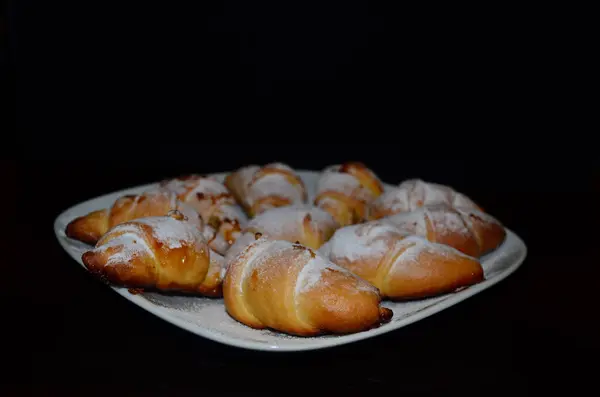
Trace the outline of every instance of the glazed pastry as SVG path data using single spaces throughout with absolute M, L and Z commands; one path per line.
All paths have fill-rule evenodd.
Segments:
M 368 206 L 371 202 L 382 194 L 384 190 L 383 185 L 377 176 L 361 163 L 349 162 L 341 165 L 334 165 L 324 169 L 317 184 L 316 193 L 314 204 L 329 212 L 341 226 L 359 223 L 365 220 Z
M 368 206 L 368 218 L 371 220 L 378 219 L 401 212 L 409 212 L 417 209 L 425 205 L 445 204 L 452 207 L 458 207 L 482 211 L 481 208 L 465 195 L 456 191 L 451 187 L 439 184 L 427 182 L 420 179 L 411 179 L 403 182 L 394 188 L 388 189 Z
M 479 257 L 497 248 L 505 240 L 506 232 L 502 224 L 489 214 L 473 209 L 453 208 L 445 204 L 423 206 L 411 212 L 402 212 L 381 219 L 395 225 L 408 233 L 424 237 L 433 242 L 449 245 L 470 256 Z
M 330 238 L 339 226 L 329 213 L 317 207 L 311 206 L 289 206 L 271 209 L 264 212 L 252 219 L 243 230 L 242 235 L 225 255 L 227 263 L 247 245 L 255 240 L 256 232 L 274 239 L 285 240 L 291 242 L 297 242 L 310 248 L 317 249 Z
M 240 235 L 241 230 L 248 220 L 246 215 L 227 188 L 213 177 L 209 177 L 197 175 L 187 175 L 178 178 L 162 181 L 161 186 L 175 192 L 180 200 L 193 207 L 201 216 L 204 222 L 210 248 L 223 255 Z
M 484 272 L 478 260 L 446 245 L 433 243 L 422 237 L 412 235 L 382 220 L 348 226 L 338 229 L 329 241 L 321 247 L 320 252 L 333 263 L 347 269 L 376 286 L 383 297 L 395 300 L 411 299 L 428 297 L 450 292 L 478 283 L 484 279 Z
M 205 239 L 199 229 L 185 220 L 183 215 L 177 211 L 171 211 L 168 216 L 145 217 L 118 224 L 102 236 L 93 249 L 84 253 L 82 257 L 83 263 L 90 272 L 108 283 L 131 288 L 165 291 L 176 291 L 200 295 L 204 292 L 214 290 L 214 282 L 212 278 L 207 278 L 211 265 L 210 250 Z
M 170 210 L 178 210 L 185 216 L 187 220 L 197 226 L 200 230 L 204 232 L 204 224 L 199 214 L 191 207 L 177 199 L 176 194 L 167 189 L 161 188 L 149 189 L 149 190 L 138 195 L 126 195 L 117 199 L 111 208 L 93 211 L 85 215 L 72 220 L 67 226 L 65 232 L 67 237 L 93 245 L 111 228 L 121 223 L 139 218 L 153 216 L 165 216 Z
M 228 175 L 225 180 L 225 185 L 233 194 L 236 200 L 251 218 L 268 209 L 297 204 L 305 204 L 308 199 L 306 188 L 301 178 L 291 167 L 282 163 L 271 163 L 261 167 L 254 165 L 243 167 Z
M 380 306 L 381 296 L 375 287 L 347 270 L 332 263 L 317 252 L 307 247 L 282 240 L 275 240 L 261 237 L 249 245 L 231 262 L 223 283 L 224 306 L 231 317 L 248 326 L 257 329 L 271 329 L 290 334 L 301 336 L 313 336 L 330 333 L 338 334 L 360 332 L 376 327 L 390 320 L 393 314 L 391 310 Z

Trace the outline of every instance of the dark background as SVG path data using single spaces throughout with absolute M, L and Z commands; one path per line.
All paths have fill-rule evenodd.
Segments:
M 188 395 L 215 394 L 280 395 L 291 392 L 333 395 L 392 393 L 397 394 L 528 395 L 557 390 L 578 393 L 593 384 L 598 350 L 597 297 L 599 273 L 595 242 L 598 234 L 598 161 L 591 140 L 580 137 L 578 118 L 555 106 L 566 84 L 555 61 L 560 25 L 551 30 L 527 28 L 528 10 L 480 10 L 388 8 L 362 2 L 305 4 L 263 7 L 246 2 L 224 2 L 187 6 L 168 3 L 145 4 L 21 0 L 9 2 L 1 24 L 5 46 L 3 62 L 7 101 L 4 131 L 17 130 L 5 136 L 3 207 L 8 209 L 1 307 L 5 366 L 0 381 L 9 395 Z M 343 160 L 363 161 L 390 184 L 413 176 L 450 185 L 472 197 L 527 242 L 529 254 L 521 269 L 494 287 L 432 317 L 380 337 L 332 349 L 297 354 L 248 352 L 204 340 L 166 323 L 132 305 L 87 275 L 60 247 L 52 232 L 52 220 L 69 206 L 101 194 L 187 172 L 210 173 L 273 160 L 286 162 L 296 168 L 317 170 Z

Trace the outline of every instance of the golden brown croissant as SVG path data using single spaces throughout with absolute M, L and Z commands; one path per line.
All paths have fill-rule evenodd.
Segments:
M 470 256 L 479 257 L 495 249 L 502 244 L 506 236 L 506 232 L 502 224 L 490 215 L 475 209 L 455 208 L 445 204 L 422 206 L 411 212 L 402 212 L 381 219 L 395 225 L 401 229 L 413 234 L 424 237 L 433 242 L 449 245 Z
M 297 242 L 310 248 L 317 249 L 332 236 L 334 232 L 339 226 L 329 213 L 317 207 L 306 205 L 293 205 L 285 207 L 270 209 L 258 215 L 250 221 L 243 230 L 243 234 L 231 247 L 225 255 L 226 261 L 230 261 L 232 257 L 236 255 L 248 244 L 254 241 L 256 233 L 275 239 Z
M 218 259 L 211 265 L 210 250 L 204 237 L 198 228 L 185 220 L 183 215 L 177 211 L 171 211 L 168 216 L 145 217 L 118 224 L 102 236 L 94 248 L 84 253 L 82 259 L 85 266 L 93 274 L 110 283 L 131 288 L 167 291 L 176 291 L 197 294 L 207 293 L 211 294 L 215 287 L 214 277 L 207 278 L 211 266 L 218 266 Z
M 458 192 L 449 186 L 424 181 L 420 179 L 409 179 L 401 183 L 397 186 L 387 190 L 376 199 L 371 202 L 368 208 L 368 219 L 373 220 L 378 219 L 401 212 L 409 212 L 417 209 L 425 205 L 445 204 L 454 207 L 458 207 L 482 211 L 482 209 L 469 198 L 463 194 Z
M 224 254 L 239 236 L 248 219 L 246 215 L 224 184 L 216 180 L 216 178 L 192 174 L 168 180 L 162 181 L 161 186 L 175 192 L 180 200 L 193 207 L 201 216 L 207 230 L 206 234 L 209 240 L 209 246 L 220 254 Z
M 348 226 L 338 229 L 330 240 L 319 251 L 332 262 L 347 269 L 376 286 L 380 291 L 383 297 L 395 300 L 421 298 L 451 292 L 479 282 L 484 279 L 483 269 L 477 259 L 466 255 L 447 245 L 432 243 L 422 237 L 411 235 L 382 220 Z
M 200 230 L 204 230 L 204 224 L 199 214 L 191 207 L 177 199 L 176 194 L 166 189 L 159 188 L 150 190 L 138 195 L 126 195 L 117 199 L 111 208 L 98 210 L 72 220 L 67 226 L 65 232 L 66 236 L 91 245 L 95 244 L 109 229 L 121 223 L 139 218 L 151 216 L 165 216 L 170 210 L 177 210 L 184 214 L 188 221 L 196 225 Z
M 329 212 L 341 226 L 359 223 L 366 219 L 367 209 L 368 204 L 381 195 L 384 190 L 383 185 L 378 177 L 369 169 L 361 163 L 349 162 L 339 165 L 333 165 L 324 169 L 317 184 L 316 193 L 314 204 Z
M 393 314 L 391 310 L 380 306 L 381 297 L 377 288 L 347 270 L 335 265 L 318 253 L 307 247 L 282 240 L 275 240 L 261 237 L 249 245 L 230 263 L 223 284 L 223 293 L 226 310 L 236 320 L 252 328 L 261 329 L 267 328 L 300 336 L 311 336 L 328 333 L 350 333 L 368 330 L 390 320 Z
M 305 204 L 308 199 L 308 193 L 302 180 L 292 168 L 282 163 L 271 163 L 261 167 L 257 165 L 251 165 L 243 167 L 227 175 L 225 179 L 225 184 L 236 200 L 244 209 L 249 216 L 253 217 L 268 209 L 297 204 Z

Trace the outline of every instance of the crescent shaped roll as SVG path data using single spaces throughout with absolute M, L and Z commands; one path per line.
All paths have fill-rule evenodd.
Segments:
M 255 240 L 256 233 L 275 239 L 288 241 L 293 243 L 297 242 L 312 249 L 317 249 L 330 238 L 339 226 L 329 213 L 317 207 L 312 206 L 295 205 L 270 209 L 258 215 L 248 222 L 241 237 L 232 245 L 225 255 L 227 263 L 247 245 Z
M 177 199 L 176 194 L 167 189 L 160 188 L 150 189 L 138 195 L 126 195 L 118 198 L 110 208 L 93 211 L 85 215 L 75 218 L 66 226 L 65 233 L 67 237 L 93 245 L 111 228 L 121 223 L 143 217 L 160 216 L 166 216 L 170 211 L 177 210 L 185 216 L 187 220 L 203 231 L 204 223 L 199 213 L 190 206 Z
M 394 188 L 388 189 L 376 199 L 370 203 L 368 210 L 368 219 L 373 220 L 396 214 L 396 213 L 413 211 L 423 206 L 443 204 L 453 207 L 461 207 L 467 209 L 474 209 L 482 211 L 480 207 L 464 194 L 458 192 L 451 187 L 445 185 L 424 181 L 420 179 L 410 179 L 404 181 Z
M 422 237 L 411 235 L 402 231 L 391 224 L 381 221 L 373 221 L 362 224 L 347 226 L 337 230 L 333 237 L 319 251 L 332 262 L 347 269 L 376 286 L 380 291 L 383 297 L 396 300 L 423 298 L 450 292 L 478 283 L 484 279 L 484 273 L 480 263 L 477 259 L 466 255 L 447 245 L 432 243 Z
M 307 247 L 282 240 L 272 240 L 261 236 L 254 242 L 248 245 L 231 263 L 223 283 L 224 302 L 227 312 L 236 320 L 255 329 L 271 329 L 290 334 L 301 336 L 313 336 L 329 333 L 339 334 L 358 332 L 370 329 L 390 320 L 393 314 L 391 310 L 380 306 L 381 297 L 377 288 L 343 268 L 335 265 L 319 254 Z
M 275 162 L 263 166 L 251 165 L 243 167 L 227 175 L 225 179 L 225 185 L 234 196 L 235 200 L 241 205 L 249 216 L 253 217 L 269 209 L 296 204 L 305 204 L 309 196 L 302 180 L 296 172 L 287 164 Z
M 152 289 L 163 291 L 177 291 L 195 294 L 201 294 L 214 288 L 212 278 L 205 286 L 211 265 L 210 250 L 200 230 L 185 220 L 182 214 L 174 210 L 169 216 L 145 217 L 118 224 L 102 236 L 93 249 L 82 254 L 82 261 L 89 271 L 106 282 L 131 288 Z
M 425 238 L 430 241 L 451 246 L 468 255 L 475 257 L 480 257 L 499 247 L 506 237 L 506 232 L 502 224 L 489 214 L 474 209 L 458 208 L 453 208 L 445 204 L 423 206 L 411 212 L 401 212 L 382 219 L 393 224 L 399 228 L 408 232 Z
M 354 161 L 330 166 L 324 169 L 318 181 L 316 189 L 316 197 L 313 203 L 330 213 L 341 226 L 359 223 L 366 219 L 368 206 L 371 202 L 382 194 L 384 190 L 382 182 L 375 174 L 363 164 Z

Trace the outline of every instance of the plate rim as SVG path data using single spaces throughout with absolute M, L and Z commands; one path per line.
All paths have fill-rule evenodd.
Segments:
M 426 307 L 413 314 L 392 323 L 367 331 L 343 335 L 338 338 L 328 339 L 310 338 L 304 343 L 297 345 L 281 346 L 232 338 L 217 333 L 213 333 L 199 326 L 191 324 L 176 316 L 171 315 L 147 299 L 140 296 L 129 293 L 127 288 L 110 285 L 106 286 L 127 300 L 158 317 L 162 320 L 203 338 L 226 345 L 249 350 L 279 352 L 296 352 L 318 350 L 340 346 L 356 342 L 392 332 L 440 312 L 465 300 L 489 288 L 502 281 L 519 269 L 527 257 L 528 253 L 528 248 L 523 239 L 510 229 L 504 226 L 508 237 L 512 238 L 519 247 L 519 257 L 511 261 L 510 265 L 492 278 L 488 279 L 457 292 L 447 298 Z M 76 257 L 61 235 L 64 231 L 59 227 L 69 214 L 96 201 L 100 201 L 116 194 L 126 194 L 130 191 L 144 190 L 157 186 L 158 182 L 153 182 L 114 191 L 79 202 L 61 211 L 55 218 L 53 225 L 54 234 L 59 243 L 69 256 L 85 269 L 81 259 Z M 319 174 L 318 170 L 294 169 L 300 174 Z M 231 171 L 209 173 L 205 175 L 221 178 Z M 390 184 L 383 182 L 388 186 L 395 186 Z

